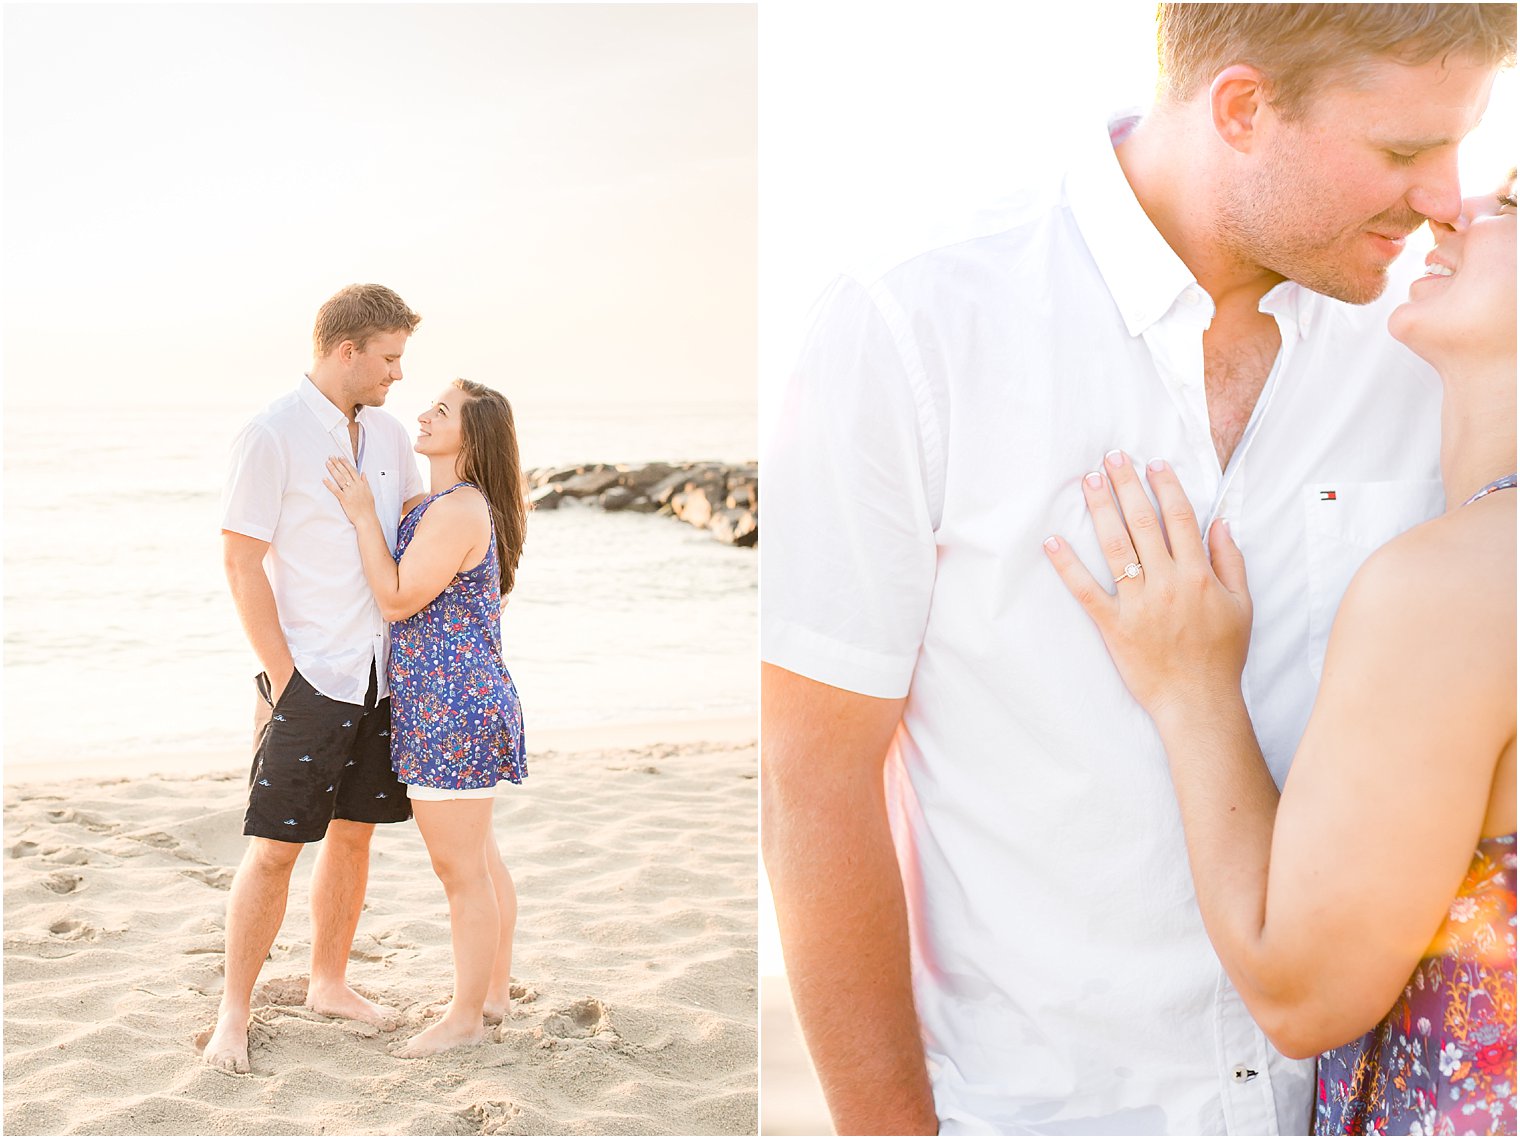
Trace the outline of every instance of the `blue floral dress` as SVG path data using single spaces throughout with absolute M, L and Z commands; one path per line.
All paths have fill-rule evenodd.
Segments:
M 391 690 L 391 749 L 393 770 L 405 784 L 441 789 L 476 789 L 492 787 L 502 779 L 519 784 L 526 775 L 523 720 L 518 693 L 502 660 L 500 622 L 500 578 L 494 522 L 489 548 L 477 567 L 458 573 L 435 599 L 412 617 L 391 624 L 392 644 L 388 677 Z M 400 521 L 396 553 L 398 561 L 407 549 L 426 510 L 434 501 L 469 483 L 461 482 L 424 500 Z
M 1516 1122 L 1516 836 L 1483 838 L 1446 918 L 1390 1014 L 1363 1038 L 1319 1056 L 1316 1134 L 1515 1135 Z

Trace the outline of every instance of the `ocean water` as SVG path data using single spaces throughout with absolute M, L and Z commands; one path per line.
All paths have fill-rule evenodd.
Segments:
M 5 423 L 4 574 L 4 755 L 7 763 L 32 763 L 119 760 L 125 768 L 174 767 L 176 758 L 247 750 L 257 661 L 245 641 L 221 571 L 219 504 L 229 442 L 257 405 L 39 409 L 7 402 Z M 571 508 L 532 514 L 525 553 L 502 621 L 506 660 L 522 695 L 531 751 L 534 730 L 749 715 L 756 712 L 757 551 L 729 548 L 674 519 Z M 701 405 L 606 404 L 589 409 L 519 405 L 516 410 L 525 466 L 579 462 L 754 458 L 754 406 L 714 403 Z

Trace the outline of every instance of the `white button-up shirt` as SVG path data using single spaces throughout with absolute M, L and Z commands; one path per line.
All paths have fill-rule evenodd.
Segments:
M 263 562 L 273 588 L 280 622 L 298 672 L 319 692 L 333 700 L 363 704 L 373 663 L 378 675 L 378 700 L 387 696 L 388 629 L 365 577 L 354 530 L 334 495 L 323 485 L 328 457 L 347 456 L 367 476 L 387 543 L 393 550 L 403 502 L 422 493 L 423 486 L 407 432 L 395 418 L 374 407 L 358 409 L 359 439 L 356 455 L 345 414 L 304 377 L 297 390 L 277 400 L 245 426 L 233 444 L 229 474 L 224 490 L 222 528 L 271 543 Z
M 1223 514 L 1244 552 L 1256 613 L 1243 689 L 1268 763 L 1280 786 L 1308 716 L 1334 611 L 1355 567 L 1379 544 L 1442 509 L 1437 467 L 1439 380 L 1385 331 L 1386 314 L 1405 294 L 1397 281 L 1376 304 L 1355 308 L 1283 282 L 1259 302 L 1281 331 L 1281 350 L 1243 438 L 1222 471 L 1208 427 L 1201 336 L 1213 317 L 1212 301 L 1142 213 L 1105 136 L 1094 133 L 1088 160 L 1052 187 L 1023 195 L 967 240 L 920 255 L 872 282 L 838 281 L 807 343 L 765 464 L 762 657 L 778 666 L 840 688 L 908 701 L 885 771 L 889 808 L 909 910 L 913 983 L 938 1113 L 945 1133 L 1307 1133 L 1311 1116 L 1313 1063 L 1284 1060 L 1255 1026 L 1213 955 L 1198 913 L 1167 762 L 1151 721 L 1127 693 L 1097 633 L 1044 558 L 1042 539 L 1060 533 L 1100 580 L 1108 580 L 1078 482 L 1112 448 L 1172 462 L 1203 524 Z

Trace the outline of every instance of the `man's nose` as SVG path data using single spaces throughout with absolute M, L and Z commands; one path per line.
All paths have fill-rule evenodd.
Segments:
M 1449 147 L 1449 153 L 1427 167 L 1421 180 L 1405 197 L 1412 209 L 1429 219 L 1433 228 L 1437 223 L 1455 227 L 1460 223 L 1462 214 L 1462 200 L 1458 175 L 1456 147 Z
M 1434 240 L 1439 241 L 1444 235 L 1455 232 L 1460 233 L 1464 231 L 1471 222 L 1464 209 L 1452 222 L 1430 219 L 1427 224 Z
M 1463 233 L 1472 223 L 1475 218 L 1484 215 L 1492 200 L 1492 196 L 1487 198 L 1481 197 L 1461 200 L 1457 216 L 1449 222 L 1431 219 L 1429 225 L 1432 235 L 1438 240 L 1446 233 Z

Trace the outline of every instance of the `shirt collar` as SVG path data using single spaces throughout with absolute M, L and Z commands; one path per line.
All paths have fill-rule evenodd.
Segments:
M 1117 159 L 1114 144 L 1130 131 L 1141 115 L 1132 109 L 1112 116 L 1105 130 L 1073 165 L 1065 184 L 1072 214 L 1131 336 L 1137 336 L 1166 315 L 1188 289 L 1195 289 L 1201 299 L 1207 296 L 1193 275 L 1153 225 L 1138 202 Z M 1258 309 L 1277 318 L 1304 338 L 1311 326 L 1316 294 L 1291 281 L 1283 281 L 1264 294 Z
M 1138 112 L 1123 112 L 1113 117 L 1105 130 L 1076 162 L 1067 177 L 1067 197 L 1074 219 L 1131 336 L 1137 336 L 1166 314 L 1186 289 L 1197 286 L 1196 279 L 1155 228 L 1136 199 L 1115 154 L 1114 141 L 1128 132 L 1139 118 Z
M 1300 339 L 1307 339 L 1314 320 L 1315 311 L 1324 298 L 1294 281 L 1284 280 L 1267 292 L 1259 302 L 1258 311 L 1278 318 L 1279 327 L 1295 328 Z
M 347 416 L 323 394 L 307 376 L 303 376 L 298 389 L 298 397 L 317 419 L 325 431 L 330 432 L 347 423 Z M 361 406 L 356 413 L 356 419 L 363 423 L 365 408 Z

